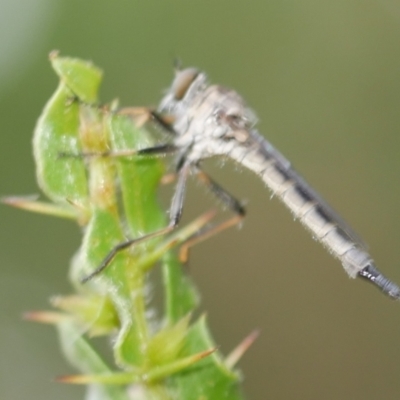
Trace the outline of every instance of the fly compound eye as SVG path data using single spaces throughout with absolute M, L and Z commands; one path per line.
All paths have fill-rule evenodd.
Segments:
M 175 100 L 181 100 L 185 95 L 187 91 L 191 85 L 198 75 L 199 71 L 195 68 L 188 68 L 177 72 L 171 88 L 171 91 L 173 95 Z

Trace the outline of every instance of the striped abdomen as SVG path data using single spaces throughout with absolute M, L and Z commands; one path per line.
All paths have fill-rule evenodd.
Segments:
M 275 195 L 280 198 L 298 220 L 312 233 L 313 237 L 324 245 L 332 255 L 340 260 L 347 273 L 353 278 L 359 276 L 369 280 L 390 296 L 396 299 L 400 298 L 400 288 L 382 275 L 374 265 L 372 258 L 357 239 L 356 235 L 352 233 L 350 229 L 322 198 L 295 172 L 288 161 L 266 141 L 258 138 L 263 143 L 258 143 L 258 146 L 238 146 L 230 151 L 230 157 L 258 174 Z

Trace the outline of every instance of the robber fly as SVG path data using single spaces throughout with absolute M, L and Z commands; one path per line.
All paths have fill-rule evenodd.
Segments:
M 157 111 L 152 114 L 155 119 L 162 126 L 171 139 L 168 143 L 136 151 L 138 155 L 176 154 L 177 185 L 170 209 L 169 225 L 165 228 L 136 239 L 129 240 L 118 245 L 110 252 L 97 269 L 82 280 L 87 281 L 107 267 L 117 253 L 139 242 L 171 231 L 178 225 L 182 212 L 187 179 L 191 173 L 197 176 L 208 185 L 212 192 L 236 214 L 236 222 L 245 216 L 245 211 L 240 202 L 214 181 L 201 169 L 201 163 L 204 159 L 221 156 L 231 159 L 254 172 L 267 186 L 289 209 L 298 220 L 310 231 L 314 238 L 324 245 L 333 256 L 340 260 L 345 270 L 352 278 L 359 277 L 369 280 L 386 294 L 395 299 L 400 299 L 400 288 L 380 273 L 362 243 L 350 228 L 292 167 L 290 162 L 263 137 L 256 129 L 257 120 L 252 110 L 248 108 L 241 96 L 233 90 L 217 85 L 210 85 L 205 73 L 195 68 L 188 68 L 176 72 L 172 85 L 161 101 Z

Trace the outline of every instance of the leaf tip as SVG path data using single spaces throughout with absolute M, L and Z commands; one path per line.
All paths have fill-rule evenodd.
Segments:
M 56 49 L 54 50 L 53 50 L 49 53 L 49 57 L 48 55 L 50 61 L 51 61 L 58 57 L 60 53 L 60 51 Z

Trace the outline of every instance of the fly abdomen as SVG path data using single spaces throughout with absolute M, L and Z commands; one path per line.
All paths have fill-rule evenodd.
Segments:
M 291 211 L 295 217 L 312 233 L 313 237 L 324 245 L 332 255 L 341 261 L 346 272 L 353 278 L 368 265 L 373 262 L 368 253 L 348 234 L 342 221 L 326 204 L 319 195 L 312 191 L 302 178 L 295 173 L 290 166 L 286 168 L 272 158 L 265 157 L 264 166 L 260 173 L 263 180 L 266 184 L 283 202 Z M 250 167 L 250 162 L 248 165 L 244 159 L 242 162 L 245 166 Z
M 374 265 L 372 258 L 352 231 L 321 197 L 307 184 L 301 176 L 296 173 L 284 157 L 271 146 L 267 149 L 265 144 L 260 151 L 252 151 L 252 157 L 243 157 L 244 150 L 238 148 L 230 154 L 235 160 L 259 175 L 272 192 L 283 201 L 293 214 L 312 234 L 314 238 L 323 244 L 332 255 L 340 260 L 346 272 L 353 278 L 359 276 L 370 281 L 392 298 L 400 299 L 400 287 L 382 275 Z

